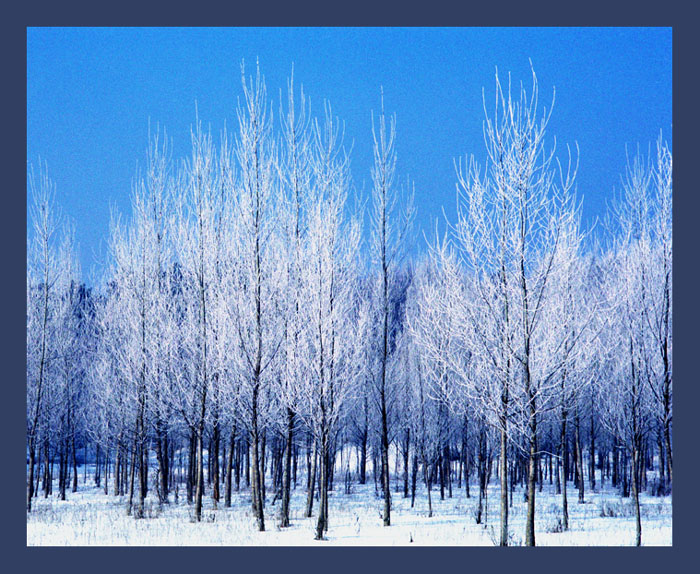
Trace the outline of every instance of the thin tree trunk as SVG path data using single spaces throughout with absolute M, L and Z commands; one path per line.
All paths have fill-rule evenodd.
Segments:
M 127 515 L 131 515 L 132 511 L 133 504 L 134 486 L 135 481 L 136 453 L 136 445 L 134 440 L 134 443 L 132 453 L 131 470 L 130 474 L 129 489 L 129 494 L 127 511 Z M 105 484 L 107 484 L 108 480 L 105 480 Z
M 160 472 L 160 480 L 161 484 L 160 493 L 160 498 L 161 502 L 168 503 L 168 478 L 169 474 L 168 463 L 168 454 L 167 435 L 163 436 L 160 419 L 156 423 L 156 454 L 158 461 Z
M 50 468 L 51 461 L 49 455 L 49 444 L 48 440 L 44 440 L 44 457 L 45 461 L 44 466 L 43 488 L 44 494 L 44 498 L 48 497 L 51 489 Z M 99 476 L 97 486 L 99 487 Z
M 527 487 L 527 493 L 528 497 L 527 506 L 526 529 L 525 546 L 535 546 L 535 531 L 534 527 L 535 515 L 535 491 L 537 448 L 536 421 L 535 408 L 531 397 L 530 428 L 530 446 L 528 466 Z
M 230 449 L 229 447 L 226 475 L 226 481 L 225 504 L 227 508 L 231 506 L 232 490 L 232 480 L 233 466 L 235 442 L 236 428 L 234 424 L 231 431 L 230 440 Z
M 77 492 L 78 484 L 78 478 L 77 461 L 75 439 L 75 435 L 73 432 L 71 439 L 71 443 L 72 463 L 73 471 L 72 492 Z
M 388 438 L 388 427 L 386 406 L 386 402 L 383 390 L 381 396 L 381 455 L 382 483 L 384 499 L 383 526 L 390 526 L 391 501 L 390 486 L 389 467 L 388 452 L 389 447 Z
M 507 440 L 506 419 L 502 417 L 501 424 L 501 438 L 499 467 L 500 481 L 500 520 L 501 524 L 500 541 L 500 546 L 508 546 L 508 490 L 507 457 Z
M 665 469 L 666 465 L 665 460 L 665 454 L 663 446 L 663 432 L 659 427 L 657 434 L 657 445 L 659 456 L 659 483 L 658 488 L 656 494 L 660 496 L 664 495 L 666 491 L 666 484 Z
M 294 419 L 294 410 L 287 408 L 287 431 L 282 490 L 281 518 L 280 523 L 280 527 L 288 527 L 290 524 L 289 512 L 291 483 L 291 468 L 293 441 Z
M 262 439 L 260 442 L 260 456 L 259 461 L 260 469 L 259 474 L 261 499 L 260 497 L 261 505 L 261 509 L 266 501 L 266 487 L 265 483 L 266 471 L 266 462 L 267 458 L 266 453 L 267 435 L 264 431 L 262 434 Z
M 253 509 L 259 531 L 265 531 L 263 503 L 264 505 L 263 492 L 264 475 L 262 477 L 260 455 L 258 450 L 260 439 L 258 432 L 257 397 L 254 398 L 252 440 L 252 473 L 253 503 Z M 257 394 L 254 390 L 256 396 Z
M 418 456 L 414 452 L 413 459 L 412 469 L 411 488 L 411 508 L 414 507 L 416 491 L 417 480 L 418 460 Z
M 594 411 L 593 396 L 591 393 L 590 436 L 590 457 L 589 474 L 590 472 L 589 480 L 591 492 L 595 492 L 596 485 L 595 470 L 595 458 L 596 448 L 595 441 L 596 437 L 595 432 L 595 426 L 594 422 L 595 420 Z
M 32 499 L 34 495 L 34 474 L 36 451 L 35 445 L 33 440 L 30 440 L 29 453 L 29 471 L 28 482 L 27 507 L 27 511 L 31 513 L 32 505 Z
M 423 467 L 424 481 L 426 486 L 428 501 L 428 506 L 429 510 L 428 517 L 432 517 L 433 513 L 432 507 L 431 488 L 431 484 L 429 475 L 427 462 L 423 454 Z
M 584 503 L 584 484 L 585 484 L 583 472 L 583 460 L 580 437 L 580 421 L 577 406 L 575 413 L 575 433 L 576 455 L 576 461 L 578 469 L 578 503 Z
M 566 435 L 567 413 L 565 408 L 562 413 L 561 438 L 560 446 L 562 455 L 562 466 L 561 481 L 562 509 L 562 526 L 563 530 L 569 530 L 569 521 L 566 477 L 567 457 L 567 444 Z M 557 480 L 559 480 L 559 468 L 557 465 Z
M 65 481 L 66 483 L 65 462 L 66 457 L 65 448 L 65 442 L 61 439 L 59 449 L 59 496 L 60 500 L 65 501 Z
M 41 475 L 42 461 L 42 450 L 39 446 L 34 450 L 37 454 L 38 458 L 35 464 L 35 481 L 33 487 L 33 496 L 34 498 L 38 497 L 39 487 Z
M 312 517 L 313 505 L 313 498 L 315 487 L 317 459 L 317 444 L 315 440 L 313 442 L 313 453 L 311 457 L 311 471 L 309 475 L 309 479 L 307 499 L 305 517 Z
M 212 461 L 212 469 L 213 477 L 209 477 L 213 480 L 212 497 L 215 509 L 216 508 L 220 499 L 220 465 L 219 461 L 220 451 L 220 429 L 218 411 L 215 411 L 214 416 L 214 420 L 212 433 L 213 451 L 213 459 L 211 451 L 209 457 Z
M 116 496 L 121 492 L 120 483 L 121 461 L 122 450 L 121 443 L 121 433 L 116 446 L 116 456 L 114 478 L 114 492 Z
M 195 501 L 195 517 L 197 522 L 201 521 L 204 487 L 203 451 L 203 419 L 200 419 L 200 423 L 196 435 L 196 478 Z
M 359 480 L 360 484 L 366 484 L 366 476 L 367 454 L 367 430 L 365 427 L 362 437 L 361 441 L 360 462 L 360 467 L 359 472 L 360 476 Z
M 669 485 L 669 493 L 672 488 L 672 453 L 670 433 L 670 415 L 668 415 L 665 422 L 664 429 L 664 435 L 666 455 L 666 475 Z
M 327 438 L 324 431 L 321 438 L 321 447 L 319 459 L 320 466 L 319 489 L 320 487 L 319 510 L 315 538 L 317 540 L 323 540 L 323 532 L 327 530 L 327 515 L 328 507 L 327 503 L 328 495 L 328 449 Z
M 475 519 L 477 524 L 481 524 L 482 519 L 484 499 L 486 494 L 486 477 L 485 442 L 485 432 L 482 426 L 479 436 L 479 440 L 477 461 L 479 480 L 479 490 L 477 512 Z
M 635 544 L 637 546 L 641 546 L 641 537 L 642 531 L 640 507 L 638 477 L 636 470 L 638 463 L 639 454 L 637 445 L 634 443 L 632 450 L 632 463 L 633 467 L 632 476 L 632 488 L 635 510 L 636 529 Z
M 408 498 L 409 471 L 409 460 L 410 438 L 410 428 L 406 428 L 403 455 L 404 484 L 403 488 L 404 492 L 404 498 Z
M 186 489 L 187 493 L 187 503 L 192 505 L 194 492 L 195 474 L 196 463 L 195 459 L 196 455 L 196 438 L 194 429 L 190 429 L 189 446 Z

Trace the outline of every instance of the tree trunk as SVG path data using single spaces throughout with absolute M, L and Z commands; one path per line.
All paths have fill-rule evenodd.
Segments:
M 30 441 L 29 454 L 29 470 L 28 483 L 27 506 L 27 511 L 31 513 L 32 505 L 32 499 L 34 495 L 34 474 L 36 451 L 34 441 Z
M 405 438 L 403 452 L 403 460 L 404 480 L 404 484 L 403 488 L 404 492 L 404 498 L 408 498 L 409 472 L 409 460 L 410 438 L 410 428 L 407 428 L 405 432 Z
M 246 487 L 250 487 L 251 482 L 250 481 L 250 469 L 251 471 L 250 454 L 251 447 L 250 440 L 250 436 L 249 434 L 246 442 L 245 457 L 245 477 Z
M 158 461 L 160 472 L 160 498 L 161 502 L 168 503 L 168 479 L 169 475 L 168 460 L 168 450 L 167 435 L 164 435 L 162 428 L 162 424 L 159 419 L 156 423 L 156 454 Z
M 313 452 L 311 456 L 311 471 L 308 477 L 309 481 L 305 517 L 312 517 L 313 505 L 313 498 L 315 487 L 316 476 L 317 460 L 317 443 L 314 439 L 313 444 Z
M 192 505 L 194 493 L 195 474 L 196 460 L 195 462 L 196 454 L 196 438 L 194 429 L 191 428 L 189 440 L 189 451 L 187 473 L 186 491 L 187 495 L 187 503 Z
M 94 477 L 94 482 L 95 486 L 99 488 L 101 479 L 100 472 L 100 447 L 97 443 L 96 448 L 95 464 Z
M 365 429 L 361 439 L 360 461 L 359 476 L 359 480 L 360 484 L 366 484 L 366 476 L 367 454 L 367 430 Z
M 591 393 L 590 436 L 590 449 L 589 480 L 591 492 L 594 492 L 596 487 L 595 468 L 595 455 L 596 451 L 595 440 L 595 427 L 594 422 L 595 418 L 594 413 L 593 397 Z
M 210 480 L 213 482 L 212 493 L 214 508 L 217 508 L 218 503 L 220 500 L 220 455 L 221 431 L 219 423 L 218 411 L 215 410 L 212 432 L 213 454 L 210 450 L 209 458 L 212 462 L 212 472 L 213 476 L 210 476 Z
M 660 427 L 657 433 L 657 445 L 659 456 L 659 482 L 658 487 L 656 492 L 657 496 L 661 496 L 665 494 L 666 490 L 666 486 L 665 469 L 666 464 L 665 461 L 665 454 L 663 446 L 663 433 Z
M 252 446 L 252 470 L 251 474 L 253 494 L 252 500 L 254 513 L 259 531 L 265 531 L 264 516 L 264 510 L 263 487 L 264 477 L 261 472 L 260 455 L 258 450 L 260 441 L 258 425 L 257 406 L 257 398 L 254 400 L 253 413 Z
M 138 432 L 137 457 L 137 461 L 139 469 L 139 493 L 137 510 L 136 514 L 136 518 L 143 518 L 144 508 L 144 503 L 147 491 L 147 477 L 146 473 L 147 467 L 147 456 L 145 452 L 145 447 L 146 449 L 143 425 L 143 421 L 141 421 L 141 425 Z
M 499 469 L 500 479 L 500 520 L 501 524 L 500 541 L 500 546 L 508 546 L 508 497 L 507 452 L 507 439 L 506 418 L 501 418 L 501 436 Z
M 226 473 L 226 481 L 225 504 L 227 508 L 231 506 L 232 488 L 232 481 L 233 465 L 235 442 L 236 427 L 234 425 L 231 432 L 230 441 L 230 446 L 228 454 L 227 468 Z
M 195 517 L 197 522 L 201 522 L 204 488 L 204 477 L 203 454 L 203 420 L 201 420 L 196 435 L 196 479 L 195 502 Z
M 120 486 L 121 458 L 122 453 L 121 440 L 121 433 L 120 437 L 117 443 L 116 448 L 116 456 L 114 478 L 114 491 L 115 495 L 120 494 L 121 490 Z
M 320 468 L 319 487 L 320 491 L 319 504 L 319 510 L 315 536 L 315 540 L 323 540 L 323 532 L 327 530 L 327 515 L 328 507 L 327 503 L 328 495 L 328 447 L 326 435 L 322 432 L 320 454 L 319 458 Z
M 562 525 L 564 531 L 569 529 L 568 503 L 567 494 L 566 472 L 567 462 L 567 446 L 566 433 L 567 413 L 565 409 L 562 413 L 562 417 L 561 440 L 560 444 L 562 456 L 561 490 L 562 500 Z M 557 471 L 558 479 L 559 481 L 559 467 L 557 467 Z
M 41 475 L 42 461 L 42 451 L 40 447 L 36 447 L 35 450 L 35 456 L 38 456 L 35 463 L 35 468 L 34 473 L 35 477 L 33 487 L 33 496 L 34 498 L 38 497 L 39 488 Z
M 71 439 L 71 445 L 72 463 L 73 471 L 72 492 L 77 492 L 78 484 L 78 478 L 77 461 L 75 439 L 75 435 L 73 432 Z
M 449 498 L 452 498 L 452 492 L 451 469 L 452 471 L 451 463 L 450 448 L 447 442 L 444 447 L 443 458 L 443 467 L 446 481 L 448 489 L 448 494 Z
M 67 462 L 66 441 L 61 441 L 59 451 L 59 497 L 61 501 L 66 501 L 66 494 L 67 466 Z
M 423 468 L 424 480 L 426 487 L 428 500 L 428 504 L 429 510 L 428 517 L 432 517 L 433 513 L 432 507 L 431 488 L 431 484 L 429 475 L 427 462 L 423 454 Z
M 534 527 L 535 517 L 535 492 L 537 449 L 536 420 L 534 406 L 531 398 L 530 429 L 530 445 L 528 466 L 527 487 L 527 494 L 528 498 L 527 505 L 526 529 L 525 546 L 535 546 L 535 531 Z
M 584 488 L 583 461 L 580 437 L 580 421 L 577 407 L 575 414 L 575 435 L 576 457 L 576 462 L 578 470 L 578 503 L 580 504 L 584 503 Z
M 259 474 L 260 486 L 259 492 L 261 493 L 260 502 L 261 500 L 261 508 L 264 507 L 264 503 L 266 502 L 266 486 L 265 482 L 266 470 L 266 462 L 267 458 L 266 453 L 267 435 L 264 431 L 262 434 L 262 438 L 260 442 Z
M 670 433 L 670 415 L 668 415 L 665 422 L 664 429 L 664 435 L 666 455 L 666 475 L 669 485 L 668 492 L 670 492 L 672 488 L 672 453 Z
M 465 484 L 466 498 L 470 498 L 469 479 L 469 461 L 468 438 L 468 420 L 466 412 L 464 418 L 463 436 L 462 453 L 462 464 L 464 480 Z
M 134 444 L 132 451 L 132 456 L 130 477 L 129 484 L 129 494 L 127 511 L 127 515 L 131 515 L 132 511 L 133 503 L 134 488 L 135 478 L 136 456 L 136 444 Z M 108 480 L 105 480 L 105 484 L 107 484 Z
M 413 459 L 412 469 L 411 488 L 411 508 L 414 508 L 416 490 L 417 480 L 418 460 L 418 456 L 414 452 Z
M 382 421 L 381 428 L 381 454 L 382 476 L 382 483 L 384 499 L 383 526 L 390 526 L 391 501 L 388 451 L 389 447 L 388 438 L 388 429 L 386 405 L 384 393 L 382 391 L 381 398 L 381 417 Z
M 234 466 L 234 475 L 237 493 L 240 489 L 241 462 L 242 456 L 241 442 L 239 438 L 235 447 L 235 453 L 234 457 L 235 461 Z
M 485 441 L 485 432 L 483 427 L 479 435 L 479 443 L 478 448 L 477 461 L 479 484 L 479 490 L 477 512 L 475 519 L 477 524 L 481 524 L 482 520 L 483 508 L 484 500 L 486 492 L 486 478 Z
M 44 443 L 44 461 L 43 484 L 44 498 L 47 498 L 50 492 L 51 487 L 50 476 L 50 465 L 49 450 L 48 439 Z M 99 474 L 97 483 L 99 489 Z
M 281 528 L 290 526 L 289 512 L 291 481 L 291 469 L 294 423 L 294 410 L 287 408 L 287 430 L 286 443 L 283 478 L 282 491 L 281 518 L 280 523 Z
M 632 489 L 635 509 L 636 529 L 635 546 L 641 546 L 641 538 L 642 530 L 640 509 L 639 496 L 638 474 L 637 474 L 636 470 L 638 463 L 639 454 L 637 445 L 634 443 L 632 450 L 632 463 L 633 467 L 632 476 Z

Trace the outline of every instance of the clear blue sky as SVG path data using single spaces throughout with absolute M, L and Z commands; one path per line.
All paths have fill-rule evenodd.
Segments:
M 436 218 L 442 219 L 442 208 L 454 220 L 455 182 L 453 159 L 469 153 L 484 158 L 482 87 L 492 96 L 495 69 L 529 85 L 531 59 L 539 80 L 541 104 L 550 105 L 552 87 L 556 85 L 556 103 L 548 135 L 557 137 L 559 152 L 578 141 L 580 152 L 578 191 L 584 195 L 584 216 L 587 221 L 602 215 L 625 167 L 625 145 L 647 147 L 662 130 L 670 144 L 672 103 L 671 28 L 641 29 L 622 28 L 584 29 L 541 28 L 359 29 L 203 29 L 66 29 L 30 28 L 27 32 L 27 162 L 36 163 L 39 156 L 47 162 L 63 212 L 75 222 L 84 275 L 104 257 L 111 203 L 128 214 L 131 184 L 137 165 L 144 165 L 149 122 L 165 127 L 173 139 L 175 159 L 187 155 L 196 100 L 200 117 L 216 136 L 225 124 L 235 128 L 235 109 L 240 88 L 240 62 L 244 58 L 250 73 L 258 57 L 277 116 L 279 94 L 294 64 L 295 79 L 311 98 L 312 112 L 318 114 L 325 98 L 346 125 L 346 144 L 354 143 L 352 169 L 355 186 L 367 193 L 371 186 L 371 111 L 379 109 L 380 85 L 384 88 L 386 110 L 397 114 L 398 175 L 415 181 L 418 231 L 431 232 Z

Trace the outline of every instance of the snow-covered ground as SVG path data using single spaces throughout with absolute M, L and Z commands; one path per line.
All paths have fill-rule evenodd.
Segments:
M 314 534 L 318 502 L 314 500 L 314 517 L 302 517 L 307 494 L 301 484 L 292 492 L 291 527 L 282 529 L 278 526 L 279 500 L 272 506 L 273 493 L 269 491 L 265 508 L 266 532 L 257 531 L 251 509 L 249 492 L 234 493 L 232 508 L 213 508 L 210 496 L 205 497 L 202 523 L 194 523 L 193 510 L 181 496 L 178 505 L 170 496 L 170 504 L 161 507 L 148 495 L 146 518 L 138 520 L 126 515 L 126 501 L 124 497 L 107 496 L 89 483 L 85 486 L 81 477 L 78 493 L 67 492 L 67 501 L 58 501 L 54 495 L 46 499 L 40 494 L 27 518 L 27 545 L 403 545 L 493 545 L 498 543 L 499 523 L 499 487 L 493 484 L 489 490 L 487 525 L 476 525 L 474 517 L 477 489 L 472 485 L 472 498 L 466 498 L 464 489 L 453 488 L 453 498 L 440 499 L 439 489 L 432 490 L 433 516 L 429 518 L 426 491 L 419 486 L 415 507 L 410 509 L 410 498 L 404 499 L 401 492 L 393 492 L 391 526 L 383 527 L 381 517 L 382 499 L 376 496 L 371 480 L 365 485 L 353 484 L 351 494 L 345 494 L 343 483 L 337 484 L 329 499 L 330 523 L 326 541 L 315 541 Z M 569 502 L 570 528 L 568 532 L 558 532 L 561 498 L 548 483 L 537 497 L 536 538 L 537 545 L 606 546 L 633 545 L 635 536 L 635 520 L 631 498 L 624 499 L 606 485 L 604 493 L 586 492 L 586 503 L 577 504 L 577 492 L 570 487 Z M 642 545 L 672 545 L 672 512 L 671 497 L 657 498 L 644 493 L 642 497 Z M 526 504 L 521 489 L 516 487 L 510 512 L 511 545 L 523 543 Z

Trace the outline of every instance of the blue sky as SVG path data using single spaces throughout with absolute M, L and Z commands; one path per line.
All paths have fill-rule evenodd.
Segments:
M 39 156 L 47 163 L 63 213 L 74 221 L 84 276 L 104 259 L 111 203 L 128 214 L 131 180 L 146 156 L 149 122 L 165 127 L 173 141 L 175 159 L 187 156 L 196 100 L 201 120 L 217 135 L 225 124 L 235 128 L 235 110 L 240 91 L 240 61 L 245 59 L 249 73 L 258 58 L 277 117 L 279 95 L 294 64 L 295 82 L 303 84 L 316 115 L 326 98 L 346 125 L 346 144 L 353 144 L 352 175 L 359 194 L 371 190 L 371 112 L 378 110 L 383 85 L 386 110 L 397 115 L 398 177 L 415 181 L 417 209 L 416 232 L 431 232 L 436 218 L 443 222 L 442 209 L 454 220 L 455 194 L 454 159 L 469 153 L 484 159 L 482 86 L 492 102 L 495 69 L 529 85 L 531 59 L 539 80 L 541 104 L 549 106 L 554 85 L 557 98 L 548 134 L 555 137 L 563 159 L 566 143 L 580 147 L 578 192 L 584 196 L 584 219 L 589 222 L 605 213 L 605 203 L 619 186 L 626 159 L 625 146 L 647 148 L 662 130 L 670 144 L 672 104 L 671 28 L 464 28 L 432 29 L 418 28 L 108 29 L 29 28 L 27 32 L 27 162 L 36 164 Z

